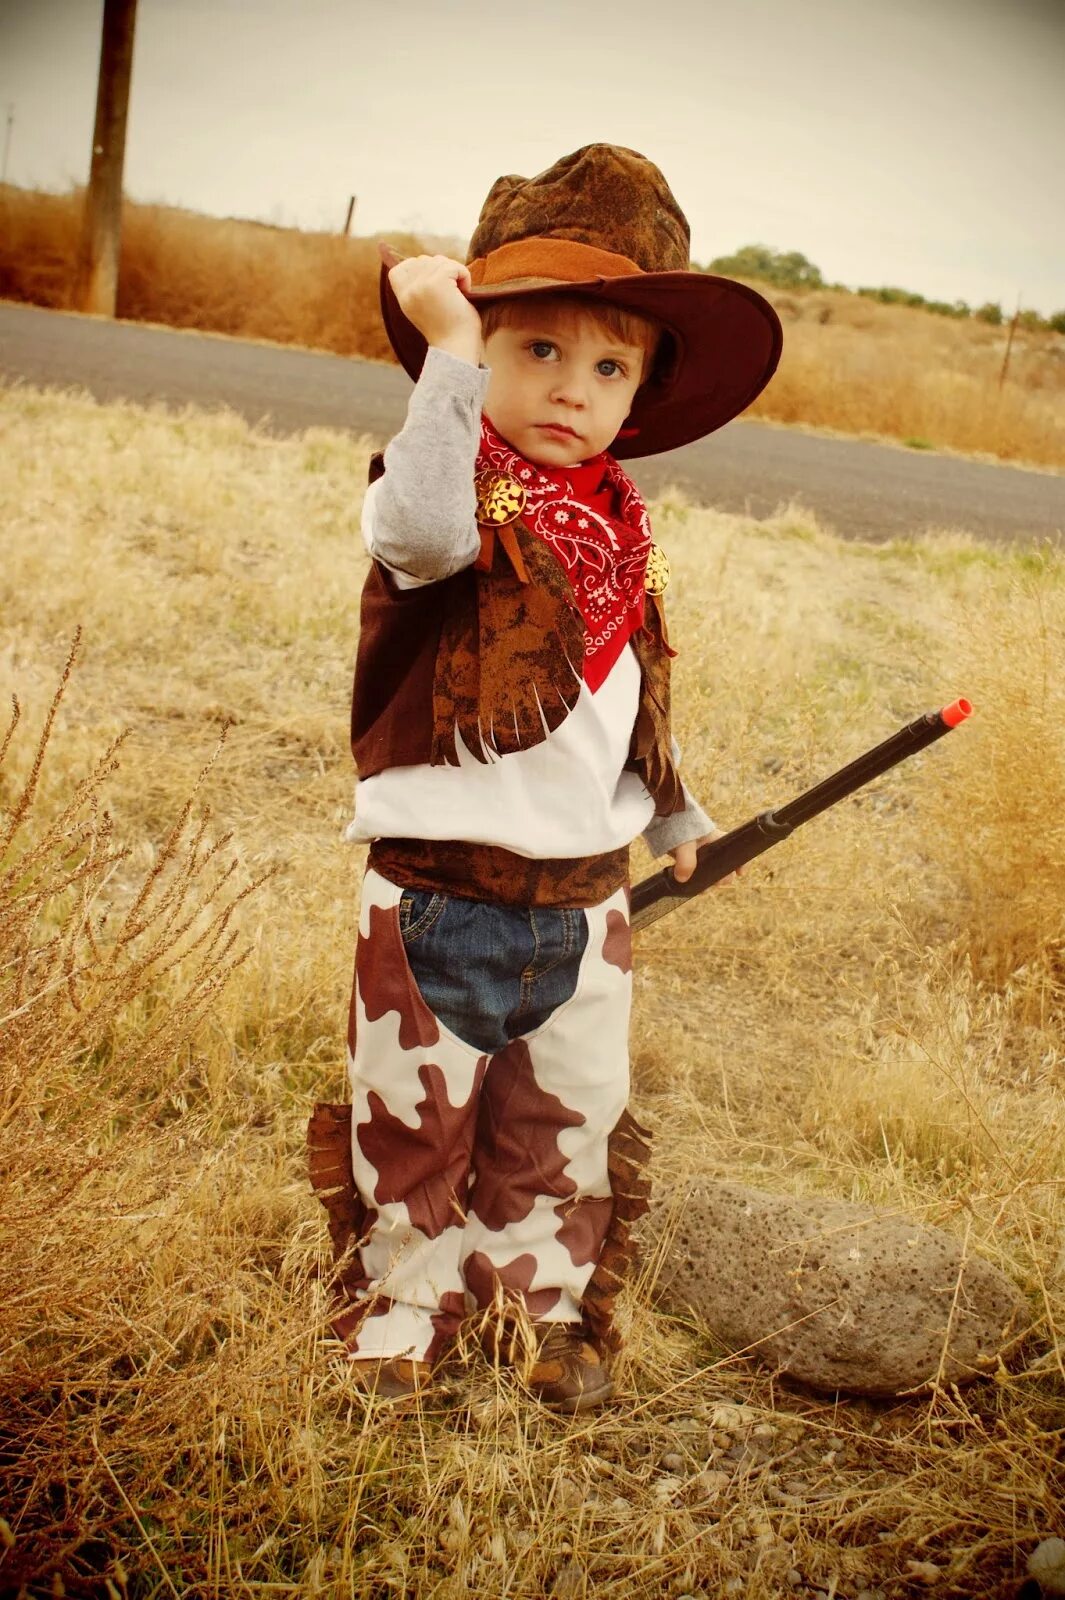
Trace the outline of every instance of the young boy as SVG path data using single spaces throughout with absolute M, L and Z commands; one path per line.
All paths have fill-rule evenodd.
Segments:
M 317 1106 L 309 1133 L 312 1179 L 329 1211 L 342 1302 L 332 1322 L 360 1383 L 384 1397 L 411 1397 L 429 1386 L 434 1364 L 469 1311 L 495 1312 L 495 1354 L 514 1350 L 497 1336 L 502 1323 L 532 1331 L 526 1385 L 549 1407 L 579 1412 L 611 1396 L 603 1352 L 616 1344 L 609 1311 L 629 1255 L 628 1224 L 643 1206 L 645 1143 L 627 1111 L 631 952 L 627 912 L 628 846 L 638 833 L 686 879 L 713 825 L 680 782 L 669 724 L 669 647 L 660 597 L 668 575 L 638 491 L 615 459 L 675 447 L 719 427 L 750 402 L 769 379 L 779 357 L 780 325 L 766 301 L 742 285 L 689 270 L 687 224 L 657 167 L 620 146 L 590 145 L 532 179 L 500 178 L 489 193 L 465 265 L 441 256 L 410 258 L 382 270 L 382 306 L 392 345 L 416 384 L 403 430 L 372 463 L 362 526 L 373 564 L 364 586 L 351 740 L 360 778 L 350 839 L 369 842 L 349 1028 L 351 1108 Z

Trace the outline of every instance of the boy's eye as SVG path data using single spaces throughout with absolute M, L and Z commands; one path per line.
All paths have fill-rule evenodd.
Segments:
M 546 361 L 558 354 L 558 348 L 554 342 L 542 339 L 529 341 L 527 347 L 531 355 L 537 360 Z M 626 375 L 627 370 L 624 364 L 613 358 L 604 358 L 596 363 L 596 370 L 605 378 L 612 378 Z

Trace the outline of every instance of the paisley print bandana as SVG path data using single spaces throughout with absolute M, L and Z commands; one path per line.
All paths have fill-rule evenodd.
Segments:
M 644 501 L 634 483 L 606 450 L 576 467 L 549 469 L 530 463 L 501 438 L 486 417 L 482 416 L 481 442 L 476 472 L 491 470 L 509 474 L 523 485 L 527 498 L 521 521 L 551 549 L 566 573 L 585 626 L 584 680 L 593 693 L 601 686 L 631 636 L 644 623 L 644 579 L 652 538 Z

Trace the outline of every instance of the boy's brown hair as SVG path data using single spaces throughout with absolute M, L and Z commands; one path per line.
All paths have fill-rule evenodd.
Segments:
M 641 384 L 651 375 L 664 330 L 662 324 L 656 319 L 607 302 L 595 300 L 576 294 L 559 293 L 537 298 L 540 304 L 545 304 L 553 311 L 560 310 L 573 319 L 593 321 L 607 334 L 625 344 L 640 347 L 644 354 Z M 496 329 L 525 320 L 531 311 L 530 299 L 525 296 L 515 296 L 492 301 L 477 307 L 481 317 L 483 338 L 487 339 Z

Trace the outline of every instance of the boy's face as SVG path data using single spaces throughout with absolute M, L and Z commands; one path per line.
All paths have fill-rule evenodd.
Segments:
M 484 362 L 492 369 L 484 409 L 495 430 L 529 461 L 545 467 L 563 467 L 582 462 L 610 445 L 624 422 L 643 373 L 643 347 L 622 343 L 590 317 L 578 317 L 566 308 L 552 308 L 548 300 L 529 301 L 519 321 L 496 328 L 484 342 Z

